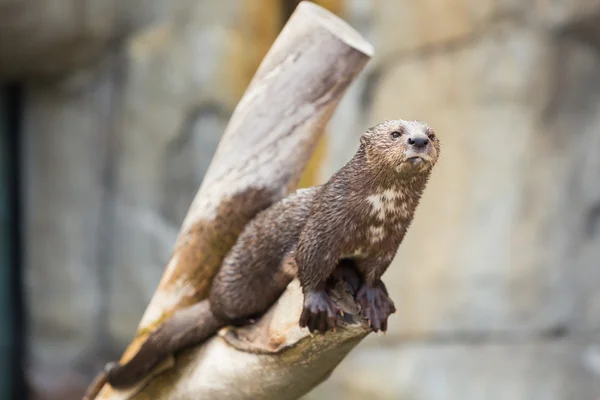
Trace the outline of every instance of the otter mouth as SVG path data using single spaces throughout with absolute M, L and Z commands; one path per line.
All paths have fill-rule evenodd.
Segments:
M 396 166 L 396 171 L 400 173 L 400 172 L 404 171 L 417 169 L 422 170 L 428 169 L 432 163 L 432 158 L 425 154 L 417 154 L 413 153 L 408 155 Z
M 415 165 L 417 165 L 430 162 L 430 158 L 426 156 L 419 155 L 415 155 L 409 157 L 405 159 L 405 162 Z

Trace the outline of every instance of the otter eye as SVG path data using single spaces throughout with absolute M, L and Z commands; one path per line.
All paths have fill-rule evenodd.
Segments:
M 392 131 L 394 132 L 390 132 L 392 133 L 390 134 L 392 138 L 396 139 L 400 137 L 401 136 L 401 132 L 397 131 Z
M 428 131 L 427 135 L 431 140 L 435 139 L 435 135 L 434 132 L 430 131 Z

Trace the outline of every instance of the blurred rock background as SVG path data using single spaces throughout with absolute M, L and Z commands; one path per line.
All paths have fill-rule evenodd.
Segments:
M 600 0 L 321 0 L 315 1 L 344 18 L 376 46 L 376 55 L 341 103 L 303 179 L 302 187 L 324 181 L 353 155 L 362 129 L 387 118 L 423 119 L 433 126 L 443 142 L 442 156 L 409 233 L 385 279 L 398 308 L 386 337 L 369 336 L 308 399 L 441 399 L 581 400 L 600 399 Z M 0 331 L 1 371 L 11 371 L 10 360 L 22 360 L 32 400 L 79 399 L 86 385 L 107 360 L 117 359 L 131 338 L 166 264 L 175 236 L 232 111 L 261 60 L 298 1 L 294 0 L 50 0 L 0 0 L 0 273 L 3 327 Z M 0 372 L 0 397 L 18 389 L 16 375 Z M 26 309 L 25 325 L 15 310 Z M 26 358 L 15 351 L 25 345 Z

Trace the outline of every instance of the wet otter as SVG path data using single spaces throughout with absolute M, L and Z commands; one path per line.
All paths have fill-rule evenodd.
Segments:
M 360 137 L 360 146 L 353 158 L 324 184 L 297 191 L 258 214 L 244 229 L 225 259 L 212 284 L 208 299 L 178 312 L 152 333 L 135 356 L 124 365 L 110 364 L 106 368 L 107 380 L 113 386 L 119 388 L 133 385 L 167 355 L 201 343 L 223 326 L 242 323 L 251 318 L 260 317 L 276 300 L 294 277 L 298 277 L 304 293 L 304 305 L 299 324 L 311 331 L 325 332 L 335 327 L 335 315 L 341 311 L 326 292 L 326 282 L 339 264 L 352 265 L 360 278 L 356 301 L 360 306 L 362 316 L 368 320 L 373 331 L 386 331 L 388 316 L 396 310 L 381 278 L 391 262 L 412 221 L 415 210 L 440 152 L 440 143 L 430 126 L 418 121 L 387 120 L 369 129 Z

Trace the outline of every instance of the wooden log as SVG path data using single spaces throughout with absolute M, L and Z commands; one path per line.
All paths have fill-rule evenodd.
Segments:
M 137 351 L 150 332 L 175 311 L 191 305 L 206 297 L 212 281 L 224 257 L 247 222 L 260 211 L 287 195 L 296 185 L 326 124 L 349 85 L 361 71 L 373 53 L 372 46 L 357 32 L 345 22 L 325 9 L 307 1 L 303 1 L 296 8 L 263 60 L 233 114 L 199 190 L 193 201 L 177 238 L 172 256 L 156 291 L 140 323 L 137 335 L 120 360 L 125 363 Z M 116 393 L 106 384 L 97 398 L 106 399 Z
M 244 400 L 249 399 L 274 400 L 297 399 L 327 378 L 339 363 L 369 332 L 369 325 L 356 314 L 358 310 L 350 287 L 345 281 L 337 281 L 330 293 L 344 311 L 344 316 L 335 332 L 311 335 L 306 329 L 300 329 L 298 322 L 304 300 L 298 280 L 294 280 L 276 303 L 256 324 L 240 328 L 225 328 L 203 345 L 183 352 L 176 357 L 175 367 L 164 372 L 164 367 L 157 370 L 138 385 L 125 391 L 111 392 L 110 400 L 166 400 L 170 399 L 185 400 L 207 399 L 214 400 Z

